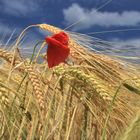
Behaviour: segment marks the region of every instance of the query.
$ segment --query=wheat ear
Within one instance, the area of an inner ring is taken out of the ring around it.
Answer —
[[[28,73],[29,77],[30,81],[31,80],[35,94],[37,101],[41,110],[44,110],[45,108],[44,94],[43,93],[41,89],[40,82],[39,78],[37,77],[39,77],[36,72],[34,72],[33,68],[26,60],[25,64],[25,68]]]
[[[29,78],[31,80],[35,94],[36,98],[37,101],[41,110],[44,110],[45,108],[45,104],[43,92],[41,91],[40,84],[38,77],[39,77],[33,69],[31,65],[26,61],[24,64],[26,66],[23,66],[23,65],[19,67],[19,70],[22,66],[22,70],[25,72],[28,72]],[[1,49],[0,50],[0,57],[1,57],[10,63],[11,63],[12,59],[13,55],[12,57],[12,54],[5,50]],[[21,61],[15,58],[14,64],[18,64],[22,62]]]
[[[8,90],[5,88],[0,86],[0,98],[1,102],[5,105],[3,106],[8,106],[9,105],[9,101],[8,94],[7,96]]]
[[[99,82],[99,79],[98,81],[96,77],[95,79],[95,75],[94,77],[90,75],[85,74],[83,71],[76,69],[70,69],[70,68],[66,70],[63,70],[65,69],[61,67],[57,67],[55,70],[55,72],[59,73],[59,75],[61,71],[61,75],[63,73],[67,74],[66,73],[73,76],[74,77],[75,77],[82,81],[91,87],[94,92],[96,91],[96,93],[98,93],[101,98],[106,101],[111,101],[112,99],[112,98],[105,89]]]
[[[13,55],[11,54],[13,53],[11,53],[6,50],[0,48],[0,57],[1,57],[10,63],[11,63]],[[14,65],[21,63],[20,62],[20,60],[16,57],[15,56]]]

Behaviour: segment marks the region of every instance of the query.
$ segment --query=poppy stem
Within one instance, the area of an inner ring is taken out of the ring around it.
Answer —
[[[35,51],[38,45],[44,42],[44,40],[40,40],[42,41],[37,42],[33,49],[33,51],[32,55],[30,59],[30,65],[32,63],[35,53]]]
[[[40,47],[40,48],[34,60],[35,64],[36,63],[40,53],[42,49],[46,46],[46,42],[44,41],[43,41],[41,46]]]
[[[32,55],[30,59],[30,63],[31,65],[34,57],[35,51],[38,45],[44,41],[39,41],[39,43],[38,41],[34,47]],[[18,92],[22,84],[26,78],[28,74],[27,72],[26,72],[23,78],[20,83],[18,88],[17,90]]]

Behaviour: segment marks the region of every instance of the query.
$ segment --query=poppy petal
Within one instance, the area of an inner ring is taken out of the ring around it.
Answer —
[[[51,37],[53,38],[60,42],[64,45],[68,45],[68,40],[69,40],[68,36],[65,32],[61,32],[57,34],[55,34]]]
[[[47,55],[47,59],[49,68],[53,67],[65,61],[67,58],[70,52],[70,48],[65,44],[68,44],[68,37],[63,35],[66,35],[61,32],[61,34],[56,34],[52,37],[48,37],[47,36],[46,41],[48,44]]]

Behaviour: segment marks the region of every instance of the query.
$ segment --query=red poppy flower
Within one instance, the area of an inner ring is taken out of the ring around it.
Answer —
[[[69,40],[68,36],[65,32],[61,32],[57,34],[54,34],[54,35],[50,37],[46,37],[46,41],[48,44],[47,55],[47,59],[49,68],[53,67],[63,62],[65,62],[65,61],[67,58],[70,52],[70,48],[68,46],[68,40]]]

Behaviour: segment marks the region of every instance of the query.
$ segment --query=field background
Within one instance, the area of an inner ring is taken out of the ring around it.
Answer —
[[[77,42],[71,38],[69,41],[69,45],[71,49],[70,60],[67,64],[61,64],[51,69],[49,69],[42,53],[40,49],[35,53],[36,45],[34,48],[30,59],[21,57],[20,52],[17,48],[21,39],[29,27],[27,27],[19,36],[13,48],[9,50],[5,49],[1,46],[0,51],[1,62],[0,73],[0,115],[1,119],[0,126],[0,139],[7,140],[21,139],[34,140],[58,139],[85,140],[103,140],[107,139],[112,140],[129,140],[139,139],[139,129],[140,125],[139,118],[139,111],[140,104],[139,100],[140,90],[139,66],[106,55],[100,54],[83,47]],[[42,30],[46,30],[52,33],[59,33],[61,29],[45,24],[38,24],[37,26]],[[36,44],[41,48],[42,48],[46,45],[44,42]],[[39,57],[42,57],[43,62],[37,64]]]

